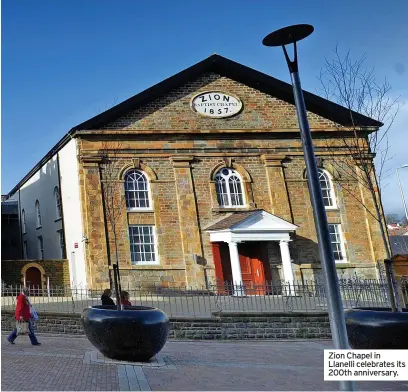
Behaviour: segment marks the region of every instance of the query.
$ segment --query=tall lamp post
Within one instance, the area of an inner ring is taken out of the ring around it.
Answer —
[[[336,349],[349,349],[348,340],[343,308],[333,252],[330,237],[326,213],[318,176],[318,172],[305,104],[298,71],[297,50],[297,42],[309,36],[314,30],[313,26],[305,24],[289,26],[275,31],[264,38],[262,42],[266,46],[282,46],[291,77],[298,120],[300,129],[302,144],[306,166],[309,189],[317,236],[328,305],[328,310],[333,343]],[[351,381],[340,381],[340,389],[350,391],[355,390],[355,383]],[[289,43],[294,45],[294,59],[290,60],[286,48]]]
[[[399,175],[398,170],[402,168],[407,168],[408,166],[408,164],[406,164],[396,169],[397,178],[400,190],[402,200],[405,214],[408,223],[408,213],[406,204],[402,187]]]

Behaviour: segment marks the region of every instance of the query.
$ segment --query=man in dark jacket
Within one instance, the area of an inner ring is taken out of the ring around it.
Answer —
[[[115,304],[111,297],[112,293],[113,292],[109,289],[105,289],[101,297],[102,305],[111,305],[115,306]]]

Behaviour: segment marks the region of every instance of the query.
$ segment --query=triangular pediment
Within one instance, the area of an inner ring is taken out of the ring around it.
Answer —
[[[272,214],[265,211],[259,211],[259,212],[250,216],[244,220],[232,226],[231,230],[235,231],[239,231],[243,230],[248,231],[257,231],[261,230],[272,231],[294,231],[299,227],[277,216]]]
[[[140,131],[147,130],[187,130],[232,129],[249,130],[298,129],[298,126],[291,85],[218,55],[213,55],[208,58],[138,94],[85,122],[73,128],[71,132],[78,130],[120,129]],[[191,109],[192,97],[205,91],[219,91],[236,96],[242,101],[243,109],[234,116],[221,119],[202,116]],[[304,93],[311,129],[334,128],[335,124],[348,125],[350,114],[347,109],[308,92]],[[353,119],[363,126],[379,127],[380,123],[356,113]]]
[[[299,227],[277,216],[262,210],[258,210],[256,211],[252,211],[232,214],[207,228],[207,231],[213,232],[216,231],[227,231],[238,232],[242,231],[249,232],[257,232],[261,231],[272,232],[293,232]]]

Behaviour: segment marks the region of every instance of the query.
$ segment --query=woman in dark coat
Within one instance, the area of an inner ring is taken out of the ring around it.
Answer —
[[[105,289],[101,297],[102,305],[111,305],[115,306],[115,304],[111,297],[112,293],[113,292],[109,289]]]

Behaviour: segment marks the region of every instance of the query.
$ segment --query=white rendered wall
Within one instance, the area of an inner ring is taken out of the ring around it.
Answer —
[[[67,257],[69,261],[71,283],[75,286],[80,285],[85,288],[87,283],[86,276],[83,235],[82,228],[82,219],[79,182],[79,170],[77,156],[77,147],[76,140],[73,139],[58,152],[59,160],[62,204],[63,208],[64,224],[65,237]]]
[[[24,210],[25,214],[26,232],[22,234],[22,240],[27,242],[27,253],[28,259],[39,259],[38,237],[42,235],[43,241],[44,259],[61,259],[62,257],[58,231],[62,229],[62,219],[57,217],[57,210],[54,192],[55,187],[59,187],[57,158],[56,154],[34,174],[25,184],[21,186],[20,190],[14,194],[12,198],[20,201],[20,213]],[[37,228],[36,200],[40,202],[41,226]],[[23,228],[21,223],[21,230]]]

